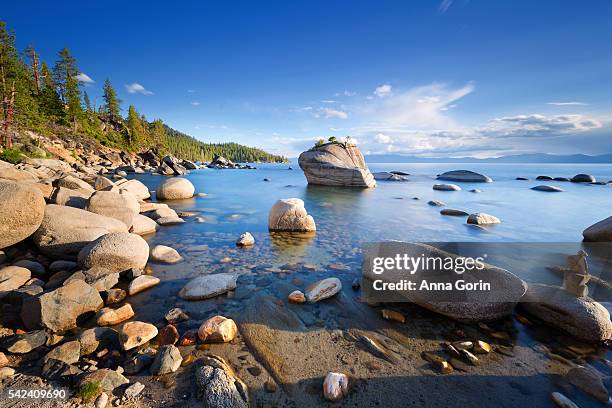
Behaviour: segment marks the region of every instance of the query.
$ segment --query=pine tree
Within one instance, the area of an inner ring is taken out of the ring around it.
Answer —
[[[42,113],[49,119],[53,121],[61,121],[65,114],[62,102],[58,93],[56,85],[52,74],[47,64],[43,61],[41,68],[42,89],[39,98],[39,103]]]
[[[104,110],[108,115],[110,120],[117,123],[120,119],[120,106],[121,100],[117,96],[115,89],[113,88],[109,79],[106,79],[103,89],[103,97],[105,101],[105,105]]]
[[[79,74],[76,64],[76,59],[72,56],[67,48],[63,48],[58,54],[59,58],[54,68],[54,78],[69,121],[71,122],[75,131],[79,120],[82,116],[83,110],[81,104],[81,93],[78,81],[75,77]]]
[[[136,109],[133,105],[130,105],[128,109],[127,123],[128,133],[127,132],[128,138],[127,143],[131,146],[138,145],[142,139],[144,130],[143,123]]]
[[[83,96],[83,97],[85,108],[87,113],[92,113],[93,111],[90,99],[88,94],[85,90]]]
[[[153,121],[152,141],[157,152],[161,152],[165,150],[166,146],[166,128],[161,119],[157,119]]]
[[[34,83],[36,95],[39,95],[41,90],[41,83],[40,74],[39,57],[34,49],[31,45],[26,48],[25,52],[29,59],[30,63],[30,67],[32,74],[32,76]]]

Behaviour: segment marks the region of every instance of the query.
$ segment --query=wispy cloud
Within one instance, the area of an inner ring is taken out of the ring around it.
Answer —
[[[445,13],[451,7],[453,3],[453,0],[442,0],[439,6],[439,10],[441,13]]]
[[[198,101],[192,101],[190,104],[193,106],[200,106],[200,102]]]
[[[86,85],[89,85],[95,83],[95,82],[93,79],[83,72],[82,72],[75,76],[75,79],[77,79],[77,81]]]
[[[586,106],[589,104],[582,102],[574,101],[570,101],[568,102],[550,102],[546,103],[549,105],[560,106]]]
[[[314,115],[315,117],[334,118],[343,119],[347,119],[348,117],[348,113],[344,111],[330,108],[319,108],[319,109]]]
[[[332,104],[337,102],[334,100],[323,100],[320,102],[327,104]]]
[[[189,89],[188,88],[187,93],[195,93],[195,90],[191,89]]]
[[[385,97],[390,95],[392,91],[392,86],[389,84],[384,84],[379,86],[374,90],[373,94],[377,96],[378,97]]]
[[[354,96],[358,93],[347,90],[342,91],[344,92],[339,92],[335,93],[335,95],[336,97],[343,96],[349,97]]]
[[[126,91],[131,94],[135,94],[138,93],[146,96],[153,95],[153,92],[147,90],[144,86],[136,82],[131,84],[126,84],[125,87]]]

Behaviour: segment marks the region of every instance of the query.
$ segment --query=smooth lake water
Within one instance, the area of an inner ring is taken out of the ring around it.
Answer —
[[[612,165],[466,164],[369,164],[372,172],[397,170],[410,173],[407,182],[378,182],[376,189],[362,189],[309,186],[297,164],[292,163],[293,170],[288,170],[288,165],[258,165],[257,170],[205,169],[192,171],[188,176],[198,192],[204,192],[208,196],[169,202],[175,210],[198,213],[183,224],[160,228],[156,234],[146,237],[150,245],[161,244],[175,247],[186,260],[176,265],[152,265],[154,274],[163,281],[159,286],[138,296],[134,306],[144,312],[153,300],[159,308],[172,307],[177,303],[204,317],[212,311],[230,313],[239,309],[241,300],[264,288],[282,299],[286,298],[285,288],[276,288],[276,283],[291,282],[297,287],[330,276],[338,276],[347,285],[361,274],[361,243],[394,240],[418,242],[466,242],[565,243],[561,244],[520,244],[496,260],[490,258],[489,262],[508,269],[526,280],[560,284],[560,277],[545,269],[551,266],[565,266],[565,256],[576,252],[581,247],[582,231],[592,224],[611,215],[612,185],[593,185],[567,182],[535,181],[535,176],[570,177],[579,173],[590,173],[600,180],[612,180]],[[317,224],[316,236],[309,237],[292,234],[270,234],[267,228],[268,211],[277,199],[300,197]],[[181,304],[177,295],[179,290],[189,279],[199,275],[220,272],[237,272],[242,274],[233,299]],[[463,189],[456,192],[436,191],[432,189],[437,174],[454,169],[473,170],[493,177],[494,183],[458,183]],[[442,216],[439,208],[426,204],[430,200],[442,200],[450,208],[489,213],[500,218],[503,223],[485,228],[467,225],[465,217]],[[254,235],[257,244],[252,248],[236,248],[235,239],[246,230]],[[594,258],[592,272],[610,281],[608,259],[601,263]],[[529,188],[540,184],[556,185],[565,191],[560,193],[537,192]],[[164,176],[137,175],[153,191]],[[599,292],[598,300],[612,300],[612,294]],[[547,245],[544,262],[538,252]],[[529,181],[514,180],[517,176],[528,177]],[[196,216],[204,217],[205,223],[196,222]],[[481,193],[470,193],[471,188],[481,189]]]

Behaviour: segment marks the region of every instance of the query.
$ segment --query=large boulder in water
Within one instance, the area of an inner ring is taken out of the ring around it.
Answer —
[[[269,212],[268,222],[270,231],[312,232],[316,230],[316,226],[313,217],[307,214],[303,200],[297,198],[279,199],[274,205]]]
[[[46,206],[42,222],[32,237],[34,242],[44,254],[54,258],[67,259],[76,259],[80,250],[91,242],[103,235],[113,232],[127,232],[127,228],[124,223],[116,219],[100,215],[84,210],[71,207],[50,204]]]
[[[20,184],[6,180],[0,180],[0,249],[13,245],[27,238],[35,232],[41,224],[45,211],[45,201],[40,190],[30,185],[24,184]]]
[[[82,248],[78,255],[78,260],[81,267],[87,269],[94,267],[100,267],[105,268],[113,272],[122,272],[132,268],[142,270],[146,265],[149,255],[149,247],[146,241],[138,235],[125,232],[108,233]]]
[[[451,181],[468,182],[490,182],[494,181],[489,177],[472,171],[466,170],[454,170],[445,172],[437,176],[438,179],[443,180]]]
[[[352,144],[329,143],[304,152],[299,157],[298,162],[301,169],[303,170],[309,184],[336,186],[363,187],[374,187],[376,184],[374,177],[366,165],[365,160],[359,149]]]
[[[171,200],[192,198],[196,189],[191,182],[184,178],[172,178],[164,180],[157,188],[156,194],[157,200]]]
[[[578,182],[591,183],[595,183],[597,179],[593,176],[588,174],[578,174],[576,175],[569,180],[572,182]]]
[[[482,269],[474,268],[461,270],[458,265],[466,265],[466,258],[426,244],[392,241],[368,247],[364,257],[364,272],[362,283],[363,299],[374,302],[408,302],[417,304],[432,311],[462,322],[474,322],[498,320],[511,315],[515,306],[527,291],[527,284],[509,271],[482,262]],[[365,267],[374,264],[374,257],[387,258],[395,258],[397,254],[406,254],[409,258],[427,260],[428,267],[422,267],[408,272],[404,269],[387,269],[381,274],[374,273],[374,268]],[[375,290],[380,286],[374,286],[374,282],[381,281],[376,285],[401,283],[407,279],[414,281],[419,289],[423,281],[430,285],[451,285],[452,290]],[[466,284],[474,284],[485,282],[490,284],[490,290],[459,290],[456,285],[459,279]],[[436,266],[438,259],[441,265],[451,264],[456,266],[450,268],[443,266]]]
[[[585,241],[604,242],[612,242],[612,216],[607,218],[592,225],[583,231],[583,236]]]
[[[579,298],[559,287],[540,284],[530,284],[528,290],[521,303],[521,307],[529,313],[537,317],[550,325],[558,328],[580,339],[590,342],[598,342],[612,338],[612,324],[609,313],[603,305],[587,297]]]

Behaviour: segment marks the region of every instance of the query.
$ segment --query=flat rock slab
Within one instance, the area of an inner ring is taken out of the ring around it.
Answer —
[[[494,181],[489,177],[472,171],[466,170],[454,170],[452,171],[448,171],[442,174],[437,177],[438,179],[443,180],[465,182],[490,182]]]
[[[530,188],[535,191],[550,192],[563,192],[564,190],[555,186],[545,185],[540,185]]]

